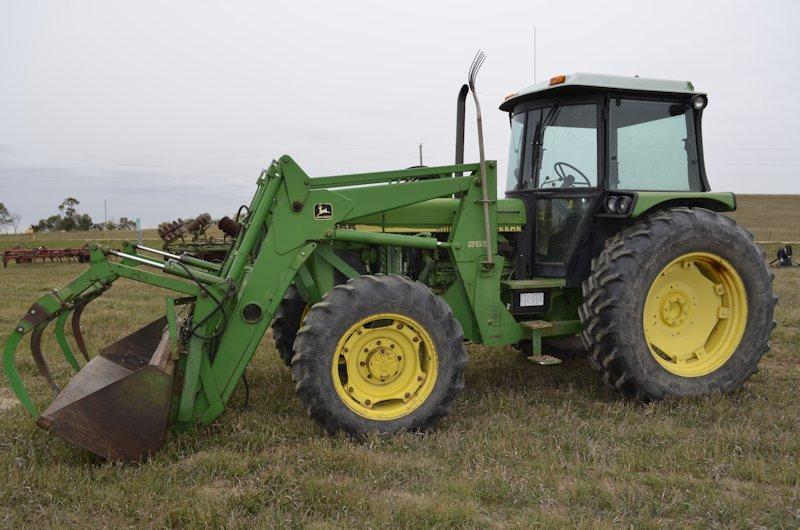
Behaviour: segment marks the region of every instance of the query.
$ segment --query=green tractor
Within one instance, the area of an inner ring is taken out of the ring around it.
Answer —
[[[497,199],[497,164],[484,158],[480,109],[473,85],[483,57],[478,57],[457,99],[456,165],[310,178],[289,155],[272,162],[260,175],[253,200],[224,229],[234,241],[222,264],[127,243],[120,250],[93,245],[89,268],[64,288],[45,295],[33,304],[6,341],[3,363],[11,387],[40,427],[106,458],[137,461],[159,450],[168,427],[182,432],[214,421],[221,415],[270,325],[278,350],[291,369],[300,401],[307,413],[327,430],[355,435],[429,429],[451,410],[464,382],[468,342],[492,346],[517,345],[534,363],[551,364],[558,348],[575,349],[575,336],[605,383],[627,396],[642,401],[731,392],[743,386],[768,348],[776,298],[771,288],[772,276],[750,234],[720,212],[735,210],[734,194],[710,192],[703,161],[700,120],[708,99],[688,82],[582,74],[555,77],[510,96],[499,107],[510,116],[511,140],[505,198]],[[165,316],[91,355],[80,331],[80,313],[120,277],[169,289]],[[22,338],[30,332],[32,357],[55,397],[41,413],[17,370],[15,351]],[[52,321],[60,351],[77,374],[62,387],[53,376],[40,344],[43,330]],[[479,163],[463,163],[465,101],[471,89],[478,112]],[[78,356],[64,330],[70,315]]]

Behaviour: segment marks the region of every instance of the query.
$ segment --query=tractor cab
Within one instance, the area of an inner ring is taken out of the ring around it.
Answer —
[[[578,73],[558,76],[508,96],[499,108],[509,113],[511,134],[506,183],[507,196],[520,198],[525,202],[529,217],[525,234],[518,242],[517,272],[521,278],[537,276],[567,277],[568,283],[578,283],[586,274],[591,256],[576,250],[603,244],[610,231],[618,231],[632,215],[641,213],[640,198],[663,192],[692,196],[714,210],[727,209],[724,205],[714,206],[703,194],[709,190],[703,162],[701,135],[701,116],[707,102],[705,94],[695,91],[691,82]]]

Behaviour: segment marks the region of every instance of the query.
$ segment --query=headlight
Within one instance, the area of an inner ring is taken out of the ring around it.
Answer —
[[[703,95],[696,95],[691,98],[692,105],[696,110],[700,110],[704,108],[707,104],[707,98]]]
[[[604,202],[604,208],[607,213],[614,214],[624,214],[628,213],[633,201],[632,197],[625,195],[613,195],[606,198]]]
[[[622,214],[627,213],[632,203],[632,198],[629,196],[619,196],[617,203],[617,212]]]

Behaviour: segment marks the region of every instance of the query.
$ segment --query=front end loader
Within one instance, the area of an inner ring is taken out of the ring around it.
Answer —
[[[89,268],[68,285],[36,300],[7,340],[2,363],[11,387],[39,426],[102,457],[127,461],[145,458],[159,449],[168,428],[184,431],[215,421],[223,412],[268,328],[272,326],[277,349],[292,371],[297,393],[307,413],[330,432],[362,433],[428,429],[449,412],[464,383],[467,341],[492,346],[514,345],[539,365],[558,362],[555,338],[576,342],[608,385],[639,400],[734,391],[745,382],[768,347],[774,304],[770,273],[749,234],[719,212],[735,208],[733,194],[709,192],[702,159],[700,118],[707,99],[687,83],[576,74],[557,78],[512,96],[501,107],[511,119],[512,137],[506,198],[497,199],[497,163],[483,157],[483,139],[479,120],[480,162],[463,164],[463,110],[468,88],[460,90],[455,165],[311,178],[290,156],[282,156],[260,174],[252,202],[221,226],[233,242],[222,264],[127,243],[119,250],[92,245]],[[169,289],[164,316],[91,356],[80,330],[81,312],[120,277]],[[55,398],[41,413],[17,369],[17,347],[25,335],[31,335],[30,354]],[[77,374],[62,387],[54,378],[41,345],[42,332],[52,321],[62,356]],[[70,318],[77,356],[64,329]],[[469,75],[472,93],[480,60]]]

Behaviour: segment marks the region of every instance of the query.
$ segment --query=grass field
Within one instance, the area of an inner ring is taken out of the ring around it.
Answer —
[[[186,435],[170,434],[160,454],[140,466],[105,463],[38,429],[2,382],[0,394],[0,526],[9,528],[78,526],[105,527],[420,527],[437,526],[552,527],[744,527],[797,528],[800,524],[800,352],[800,269],[776,270],[775,288],[781,297],[771,350],[748,385],[734,395],[642,405],[626,402],[604,387],[583,359],[552,367],[533,366],[511,348],[471,347],[465,389],[452,414],[429,435],[410,434],[355,442],[342,437],[331,438],[306,417],[294,394],[289,371],[280,363],[268,336],[263,342],[249,370],[252,393],[249,407],[241,411],[242,393],[235,396],[231,407],[214,426]],[[160,315],[165,292],[136,284],[120,282],[88,308],[84,320],[88,343],[95,348]],[[77,264],[11,265],[0,273],[0,341],[38,295],[66,283],[86,266]],[[788,207],[799,198],[744,199],[736,217],[764,240],[799,241],[800,215]],[[22,372],[42,406],[48,394],[25,350],[19,355]],[[45,351],[55,352],[55,341],[46,334]],[[0,249],[13,245],[14,238],[2,237]],[[72,241],[47,241],[48,246],[71,245]],[[778,245],[769,244],[769,257]]]
[[[737,222],[751,230],[756,240],[761,241],[792,243],[800,244],[800,195],[737,195],[737,211],[731,215]]]

